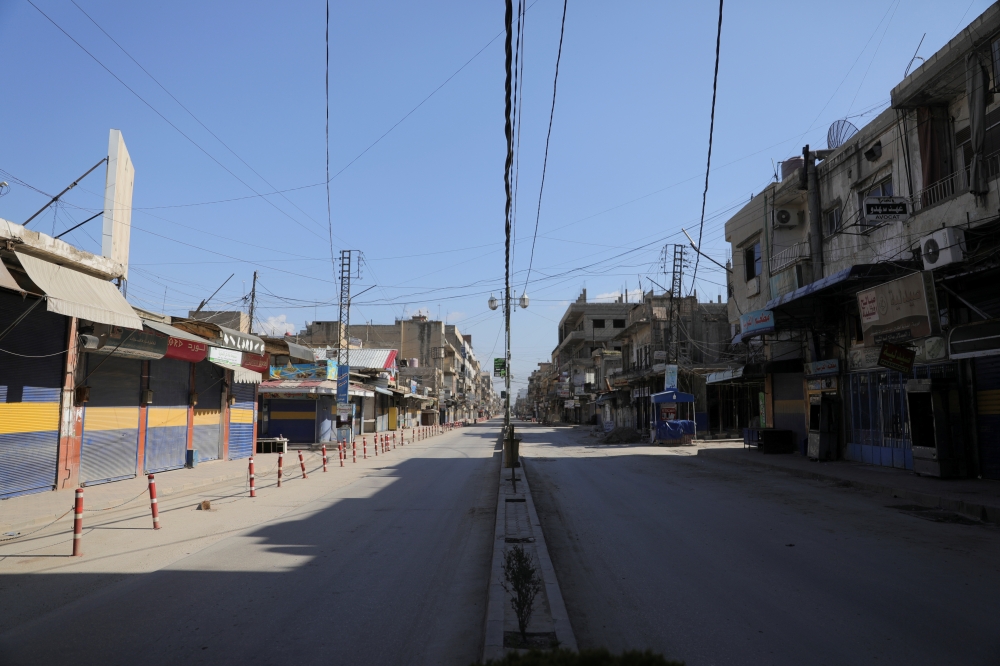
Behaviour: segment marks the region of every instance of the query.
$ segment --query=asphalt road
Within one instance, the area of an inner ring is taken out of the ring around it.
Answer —
[[[470,664],[482,655],[487,587],[492,547],[499,458],[494,449],[499,425],[497,421],[414,443],[373,460],[312,475],[306,480],[291,479],[282,489],[265,488],[255,500],[221,500],[211,514],[165,507],[164,530],[149,531],[148,509],[85,535],[85,558],[46,555],[45,541],[29,555],[0,560],[0,664],[330,664]],[[257,523],[224,531],[241,520]],[[52,553],[66,553],[65,541]]]
[[[934,522],[891,508],[904,502],[775,472],[699,458],[688,449],[595,445],[578,431],[527,426],[520,429],[533,496],[580,648],[603,646],[615,651],[648,648],[693,666],[716,664],[957,664],[1000,664],[1000,528]]]

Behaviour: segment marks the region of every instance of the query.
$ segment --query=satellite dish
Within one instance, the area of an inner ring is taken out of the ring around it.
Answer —
[[[830,127],[828,131],[827,138],[828,149],[832,150],[838,148],[854,135],[858,132],[858,128],[846,119],[842,119],[834,122]]]

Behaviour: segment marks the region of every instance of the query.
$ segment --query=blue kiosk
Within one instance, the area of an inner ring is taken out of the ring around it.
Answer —
[[[651,396],[652,402],[655,406],[655,429],[653,435],[653,443],[669,445],[691,445],[696,435],[696,427],[694,418],[694,396],[675,389],[669,389]]]

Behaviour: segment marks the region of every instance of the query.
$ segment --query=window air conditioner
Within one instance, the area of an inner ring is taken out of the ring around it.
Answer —
[[[966,247],[965,242],[964,230],[954,227],[947,227],[936,231],[932,234],[921,239],[920,246],[924,269],[931,270],[964,260]]]
[[[750,279],[747,283],[747,292],[748,296],[757,296],[760,292],[760,276],[756,276]]]
[[[774,214],[775,226],[781,228],[795,226],[804,222],[804,211],[800,210],[784,209],[777,209]]]

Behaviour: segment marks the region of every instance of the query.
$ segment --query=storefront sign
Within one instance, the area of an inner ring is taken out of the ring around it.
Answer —
[[[226,348],[235,350],[244,351],[255,354],[265,354],[263,341],[256,336],[244,333],[220,326],[220,339],[216,342]]]
[[[565,401],[564,402],[564,408],[570,409],[575,407],[575,404],[573,400],[567,400]]]
[[[665,377],[664,390],[674,389],[678,388],[678,366],[672,364],[664,366]]]
[[[180,360],[192,362],[200,362],[206,358],[208,351],[208,347],[207,343],[201,343],[181,338],[168,337],[168,345],[165,357]]]
[[[230,365],[241,366],[242,362],[242,352],[234,350],[211,346],[208,352],[208,359],[211,361]]]
[[[877,347],[854,347],[848,351],[849,366],[850,370],[854,371],[874,368],[878,366],[878,359],[881,349]]]
[[[740,323],[741,335],[743,339],[756,335],[762,335],[768,333],[773,333],[775,329],[773,312],[769,310],[759,310],[746,313],[740,316]]]
[[[287,364],[283,366],[270,366],[270,379],[293,380],[306,380],[310,379],[333,380],[337,379],[337,362],[332,360],[326,360],[303,364]]]
[[[829,375],[835,375],[839,374],[839,359],[829,359],[803,364],[805,377],[815,377]]]
[[[906,197],[866,197],[864,201],[864,214],[866,224],[870,225],[885,222],[906,220],[909,216],[908,202]]]
[[[506,377],[506,363],[505,359],[501,358],[494,358],[494,377]]]
[[[940,327],[932,273],[924,270],[878,286],[857,294],[865,346],[874,347],[886,342],[899,342],[939,334]]]
[[[168,338],[163,336],[148,332],[101,324],[94,324],[94,332],[103,342],[103,346],[91,353],[106,354],[128,358],[153,360],[163,358],[166,354],[168,346]]]
[[[677,407],[676,403],[664,403],[660,405],[660,420],[663,421],[676,420],[677,416]]]
[[[885,342],[882,346],[878,361],[879,366],[907,374],[911,372],[915,357],[915,351],[901,346]]]
[[[269,355],[265,353],[261,355],[249,353],[244,353],[241,365],[243,368],[266,375],[269,373]]]
[[[337,401],[338,405],[343,405],[349,403],[349,366],[346,365],[342,366],[338,366],[337,373]]]
[[[807,389],[810,391],[828,391],[837,390],[838,380],[837,376],[829,376],[820,378],[807,380]]]
[[[667,358],[667,351],[654,351],[653,355],[653,359],[657,361],[665,361]]]

